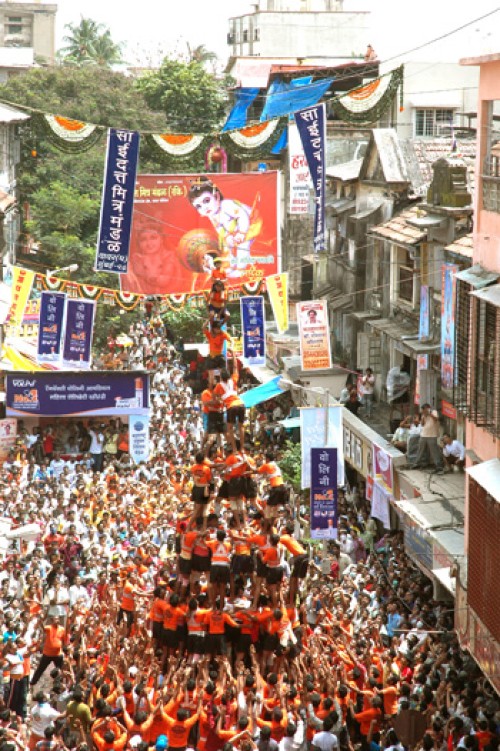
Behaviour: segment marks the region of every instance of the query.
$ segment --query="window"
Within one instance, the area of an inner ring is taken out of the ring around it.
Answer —
[[[254,41],[260,41],[260,30],[259,28],[255,28],[254,33]]]
[[[19,16],[8,16],[7,19],[7,28],[6,30],[8,35],[21,35],[23,32],[23,18]]]
[[[500,368],[497,350],[500,339],[500,308],[485,300],[473,297],[471,313],[472,321],[472,338],[470,360],[470,380],[467,413],[472,422],[498,437],[500,436]]]
[[[500,130],[497,123],[493,118],[493,112],[498,108],[498,102],[491,101],[487,103],[488,110],[487,113],[487,119],[488,123],[486,141],[486,152],[485,161],[482,174],[482,191],[483,205],[484,209],[500,214]]]
[[[443,129],[448,128],[454,123],[454,109],[449,109],[427,108],[425,109],[416,109],[415,120],[415,136],[426,137],[433,137],[442,134]]]
[[[414,284],[415,278],[413,262],[407,250],[403,248],[397,248],[396,286],[396,295],[397,299],[413,306],[414,300]]]

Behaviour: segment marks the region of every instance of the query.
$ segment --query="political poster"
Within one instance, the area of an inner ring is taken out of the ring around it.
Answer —
[[[298,215],[304,215],[309,213],[310,197],[310,192],[312,188],[311,176],[307,160],[297,126],[294,122],[290,122],[288,128],[289,177],[289,214]]]
[[[455,368],[454,369],[455,351],[455,321],[456,299],[456,277],[459,267],[453,264],[443,264],[442,268],[441,313],[441,379],[443,388],[450,390],[453,389]]]
[[[313,448],[310,455],[311,475],[310,502],[310,527],[312,539],[336,539],[338,530],[337,497],[337,479],[336,475],[337,459],[337,448]]]
[[[134,415],[129,415],[129,452],[133,462],[137,464],[148,461],[150,452],[149,447],[149,419],[147,415]]]
[[[65,313],[66,299],[66,293],[46,292],[41,293],[38,333],[37,356],[37,362],[58,362],[61,357],[61,347]]]
[[[8,418],[4,419],[0,419],[0,461],[6,461],[11,449],[15,446],[17,437],[17,419],[13,418]]]
[[[83,415],[87,416],[110,415],[125,416],[130,414],[137,415],[149,415],[149,375],[131,372],[83,372],[69,373],[60,371],[56,372],[22,373],[6,375],[6,415],[11,416],[42,416],[55,417],[63,415]]]
[[[295,113],[295,119],[310,172],[315,196],[314,252],[321,252],[326,250],[325,212],[326,181],[326,115],[324,103],[300,110]]]
[[[265,322],[264,299],[262,296],[247,296],[240,299],[243,342],[243,354],[245,365],[250,365],[261,366],[266,364],[265,345]]]
[[[66,317],[62,359],[64,367],[78,369],[90,369],[91,363],[91,351],[93,335],[93,329],[95,310],[95,302],[79,299],[67,299],[66,304]]]
[[[311,449],[325,447],[337,449],[337,485],[341,487],[344,483],[343,427],[342,414],[342,405],[337,405],[328,407],[308,407],[300,409],[301,435],[301,486],[303,490],[311,487]]]
[[[391,494],[393,493],[393,473],[392,458],[388,452],[374,443],[373,446],[373,469],[375,480]]]
[[[143,294],[179,294],[208,290],[211,286],[215,260],[219,259],[229,287],[253,283],[279,272],[278,173],[270,171],[263,173],[196,175],[140,175],[136,183],[130,253],[129,271],[120,277],[122,291]]]
[[[266,286],[278,331],[281,334],[287,331],[289,327],[288,312],[288,273],[286,272],[266,278]]]
[[[103,188],[95,270],[116,273],[127,273],[129,262],[129,248],[134,200],[134,192],[139,152],[140,134],[133,131],[119,130],[111,128],[108,132]]]
[[[329,324],[327,312],[327,303],[324,299],[320,301],[297,302],[297,317],[299,328],[299,337],[301,360],[302,371],[310,371],[328,369],[332,367]]]

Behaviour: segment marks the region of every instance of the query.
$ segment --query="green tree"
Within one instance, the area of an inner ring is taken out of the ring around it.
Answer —
[[[217,79],[214,75],[205,70],[202,62],[194,59],[187,63],[179,60],[167,57],[163,61],[159,70],[151,72],[138,79],[137,86],[151,109],[165,113],[168,127],[172,130],[179,130],[186,132],[209,133],[220,126],[225,115],[227,98],[226,93],[226,81]]]
[[[172,331],[176,339],[183,339],[185,343],[192,343],[204,341],[202,330],[203,324],[207,317],[206,311],[202,309],[187,306],[177,311],[168,311],[163,317],[164,321]]]
[[[62,62],[81,66],[96,65],[103,67],[110,67],[122,61],[121,45],[113,41],[109,29],[89,18],[82,17],[79,24],[67,24],[65,28],[69,30],[69,34],[64,37],[63,41],[67,43],[58,53],[58,57]]]
[[[285,449],[279,462],[279,465],[282,471],[283,476],[287,482],[289,482],[297,493],[301,493],[301,444],[288,440],[285,445]]]

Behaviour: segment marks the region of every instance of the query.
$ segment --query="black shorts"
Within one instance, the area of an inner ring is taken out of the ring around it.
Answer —
[[[248,501],[257,498],[258,493],[258,489],[256,481],[251,477],[246,477],[242,479],[244,480],[243,486],[242,493]]]
[[[213,564],[210,568],[210,583],[225,584],[229,583],[230,579],[230,567],[225,565]]]
[[[179,645],[179,638],[177,630],[167,629],[163,628],[162,639],[162,644],[166,647],[172,649],[177,649]]]
[[[155,640],[160,641],[162,640],[163,634],[163,623],[161,622],[152,621],[152,635]]]
[[[226,650],[225,639],[224,634],[208,634],[206,638],[205,649],[206,649],[206,653],[216,655],[226,655]]]
[[[275,487],[271,487],[267,501],[267,506],[275,506],[284,505],[288,503],[289,499],[289,491],[287,487],[283,484]]]
[[[241,424],[245,421],[246,411],[246,407],[243,405],[235,405],[235,406],[228,408],[226,413],[227,419],[227,423],[233,425],[237,423]]]
[[[205,654],[205,636],[198,635],[188,634],[186,642],[186,651],[191,654]]]
[[[179,534],[175,536],[175,552],[178,556],[180,554],[181,550],[181,535]]]
[[[210,486],[198,486],[194,485],[192,489],[191,494],[191,501],[196,504],[205,505],[209,502],[210,498]]]
[[[305,553],[295,557],[293,561],[293,566],[291,574],[291,577],[301,579],[305,578],[307,576],[309,561],[308,555]]]
[[[228,498],[236,498],[240,496],[244,493],[245,485],[245,477],[233,477],[228,480],[227,488],[228,486]]]
[[[188,560],[180,556],[179,557],[179,572],[184,576],[189,576],[191,572],[192,566],[192,559]]]
[[[281,647],[278,635],[274,634],[266,633],[264,637],[263,648],[266,651],[278,653],[278,649]]]
[[[220,486],[217,494],[217,498],[219,499],[223,499],[227,500],[229,497],[228,487],[228,483],[227,480],[223,480]]]
[[[215,356],[208,356],[206,360],[206,366],[207,370],[222,369],[226,368],[226,358],[222,355],[217,355]]]
[[[231,561],[231,573],[237,576],[241,574],[252,574],[254,570],[254,563],[253,559],[251,555],[240,555],[234,554]]]
[[[245,634],[240,634],[239,638],[236,644],[236,651],[238,654],[241,653],[248,654],[252,643],[252,639],[251,634]]]
[[[220,434],[225,432],[224,416],[222,412],[217,412],[213,411],[208,413],[208,434]]]
[[[117,620],[117,626],[125,619],[128,627],[130,628],[134,622],[135,618],[135,614],[134,611],[125,610],[122,608],[120,608],[118,613]]]
[[[211,567],[211,556],[209,555],[203,556],[192,553],[192,562],[191,570],[195,572],[209,572]]]
[[[256,556],[256,576],[262,578],[266,578],[267,572],[267,568],[265,564],[261,560],[260,556]]]
[[[187,639],[188,629],[187,630],[187,625],[188,624],[184,623],[181,625],[177,626],[176,633],[178,644],[185,643]]]
[[[267,584],[274,585],[280,583],[283,579],[283,569],[281,566],[273,567],[266,567],[266,580]]]

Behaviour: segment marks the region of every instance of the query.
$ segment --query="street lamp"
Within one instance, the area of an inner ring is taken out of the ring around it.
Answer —
[[[46,277],[54,277],[63,272],[67,272],[71,274],[71,273],[76,272],[79,268],[79,264],[70,264],[69,266],[57,268],[53,270],[46,270]]]

